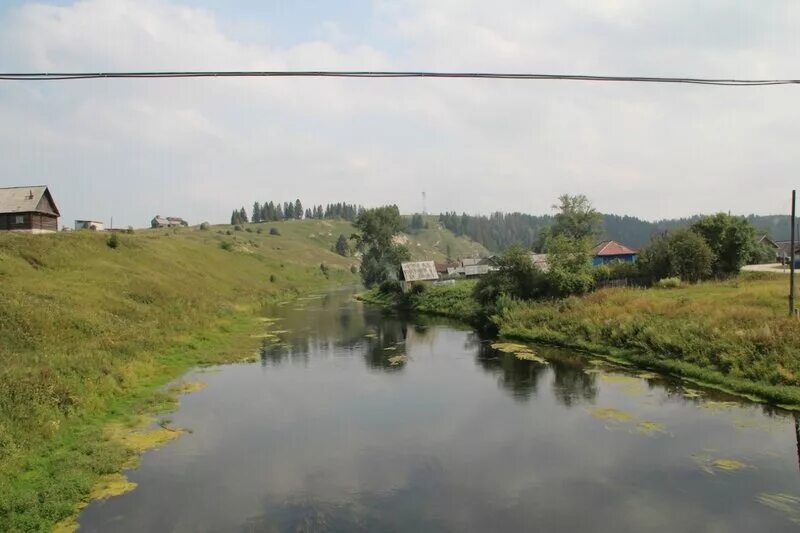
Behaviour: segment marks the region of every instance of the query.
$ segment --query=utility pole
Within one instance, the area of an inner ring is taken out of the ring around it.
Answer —
[[[790,285],[789,304],[790,316],[794,316],[796,307],[795,302],[796,297],[795,294],[795,286],[796,282],[795,277],[795,258],[796,236],[796,190],[792,190],[792,196],[791,219],[791,234],[789,260],[790,260]]]

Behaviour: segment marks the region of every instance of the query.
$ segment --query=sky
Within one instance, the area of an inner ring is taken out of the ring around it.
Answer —
[[[800,184],[800,86],[738,87],[526,81],[399,79],[268,79],[101,80],[61,82],[0,82],[0,186],[48,184],[68,226],[75,219],[114,220],[114,226],[146,226],[154,215],[183,216],[191,223],[228,221],[232,209],[259,201],[302,200],[305,205],[342,201],[372,206],[394,203],[406,214],[422,210],[422,191],[427,193],[427,211],[548,213],[560,193],[586,194],[600,211],[656,219],[715,212],[771,214],[788,212],[788,192]],[[549,2],[526,0],[315,0],[95,0],[35,2],[0,0],[0,72],[166,70],[409,70],[525,72],[612,75],[761,78],[800,78],[800,3],[793,0],[748,2],[723,0],[560,0]]]

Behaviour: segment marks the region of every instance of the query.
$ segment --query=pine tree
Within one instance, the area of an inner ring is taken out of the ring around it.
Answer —
[[[275,215],[275,221],[279,221],[284,219],[284,214],[283,209],[280,203],[278,203],[276,208]]]
[[[298,199],[296,199],[293,212],[296,219],[302,219],[303,217],[303,207],[301,201]]]
[[[246,211],[244,207],[242,206],[240,210],[239,217],[239,222],[237,223],[242,224],[247,223],[248,219],[248,216]]]
[[[261,207],[259,202],[255,201],[253,205],[251,220],[252,223],[257,223],[261,221]]]

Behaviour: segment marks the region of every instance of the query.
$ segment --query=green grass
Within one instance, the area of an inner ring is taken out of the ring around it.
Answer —
[[[192,227],[175,230],[141,230],[133,234],[119,234],[119,248],[109,248],[106,235],[89,232],[36,235],[0,234],[0,445],[0,531],[49,530],[53,524],[73,514],[100,476],[119,470],[131,453],[105,438],[104,429],[111,421],[133,423],[138,415],[173,404],[157,389],[194,365],[242,359],[256,348],[250,335],[257,326],[256,312],[264,303],[335,285],[359,283],[349,269],[357,262],[329,251],[339,234],[352,232],[349,223],[330,221],[296,221],[247,226],[251,231],[233,231],[230,226],[216,226],[205,232]],[[272,225],[281,231],[280,237],[267,234]],[[320,267],[323,262],[327,267],[327,277]]]
[[[786,307],[787,277],[767,274],[746,274],[735,280],[682,286],[674,289],[609,289],[597,291],[585,297],[543,302],[514,302],[493,319],[503,337],[562,346],[595,353],[774,403],[800,406],[800,321],[788,318]],[[464,285],[439,286],[414,297],[410,306],[419,312],[436,312],[468,320],[474,316],[472,310],[478,308]]]
[[[408,242],[403,239],[404,243],[408,248],[414,260],[431,260],[443,262],[447,259],[447,251],[449,246],[451,259],[471,257],[485,257],[491,255],[489,251],[480,244],[466,237],[458,237],[448,230],[440,227],[437,216],[427,216],[428,229],[418,230],[407,236]]]

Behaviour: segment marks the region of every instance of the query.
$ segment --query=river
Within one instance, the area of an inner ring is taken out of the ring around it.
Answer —
[[[207,389],[184,396],[171,424],[193,431],[165,447],[145,454],[138,469],[128,472],[137,489],[118,497],[91,503],[80,516],[80,532],[205,531],[482,531],[610,532],[635,531],[760,532],[793,530],[800,522],[800,477],[796,423],[791,414],[573,353],[540,347],[534,349],[546,362],[519,360],[514,354],[498,351],[469,328],[431,318],[404,319],[356,301],[344,290],[265,310],[265,340],[257,362],[197,370],[183,379],[208,383]]]

